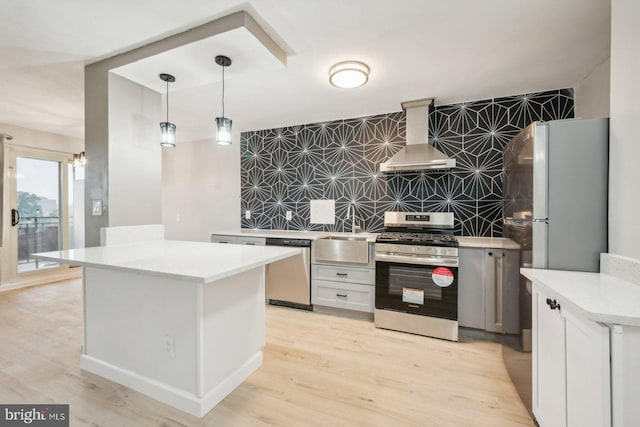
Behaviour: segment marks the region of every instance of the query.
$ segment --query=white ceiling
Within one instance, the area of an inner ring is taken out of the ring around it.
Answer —
[[[253,130],[398,111],[401,101],[434,96],[437,104],[480,99],[548,89],[573,87],[610,54],[610,2],[606,0],[395,0],[251,0],[247,2],[232,0],[133,1],[63,0],[0,0],[0,90],[0,122],[83,138],[83,66],[245,8],[290,55],[284,67],[242,29],[123,67],[118,73],[164,93],[164,83],[158,79],[159,72],[173,73],[178,81],[170,86],[170,119],[178,126],[178,142],[211,137],[214,117],[220,115],[220,67],[212,60],[216,54],[228,54],[235,63],[225,71],[227,116],[233,119],[236,130]],[[354,90],[340,90],[329,85],[327,71],[334,62],[352,58],[366,62],[372,70],[368,85]]]

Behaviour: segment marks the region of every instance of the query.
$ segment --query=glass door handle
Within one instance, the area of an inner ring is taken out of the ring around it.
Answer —
[[[18,224],[20,220],[20,215],[18,210],[16,209],[12,209],[11,212],[11,225],[14,226],[18,225]]]

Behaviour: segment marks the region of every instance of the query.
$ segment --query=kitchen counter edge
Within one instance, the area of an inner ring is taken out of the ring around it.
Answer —
[[[598,273],[524,268],[520,268],[521,273],[548,294],[561,298],[567,303],[585,314],[588,319],[593,321],[611,325],[622,325],[640,327],[640,285],[620,279],[610,275]]]
[[[210,233],[210,235],[236,236],[245,237],[283,238],[294,239],[303,239],[316,240],[326,238],[332,236],[347,236],[352,235],[366,237],[367,242],[374,242],[379,233],[354,233],[326,232],[304,231],[270,230],[238,229],[240,230],[215,230]]]
[[[520,249],[520,245],[514,241],[508,238],[486,237],[460,236],[456,236],[459,246],[460,247],[475,248],[508,249]]]

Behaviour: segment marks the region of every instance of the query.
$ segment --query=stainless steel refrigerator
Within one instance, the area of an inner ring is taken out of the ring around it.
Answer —
[[[569,119],[546,122],[535,122],[524,129],[508,143],[503,155],[504,168],[503,235],[521,244],[521,267],[599,272],[599,253],[607,251],[608,119]],[[531,414],[531,309],[532,305],[531,284],[521,275],[519,283],[510,285],[519,287],[519,302],[517,308],[512,304],[503,305],[503,311],[519,310],[519,316],[510,316],[503,312],[503,319],[514,319],[520,325],[511,325],[506,329],[520,331],[519,335],[504,335],[503,359],[513,382]]]

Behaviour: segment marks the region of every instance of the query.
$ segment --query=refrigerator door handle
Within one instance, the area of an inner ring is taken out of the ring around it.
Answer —
[[[531,221],[535,223],[543,223],[548,224],[548,218],[540,218],[538,219],[532,219]]]

